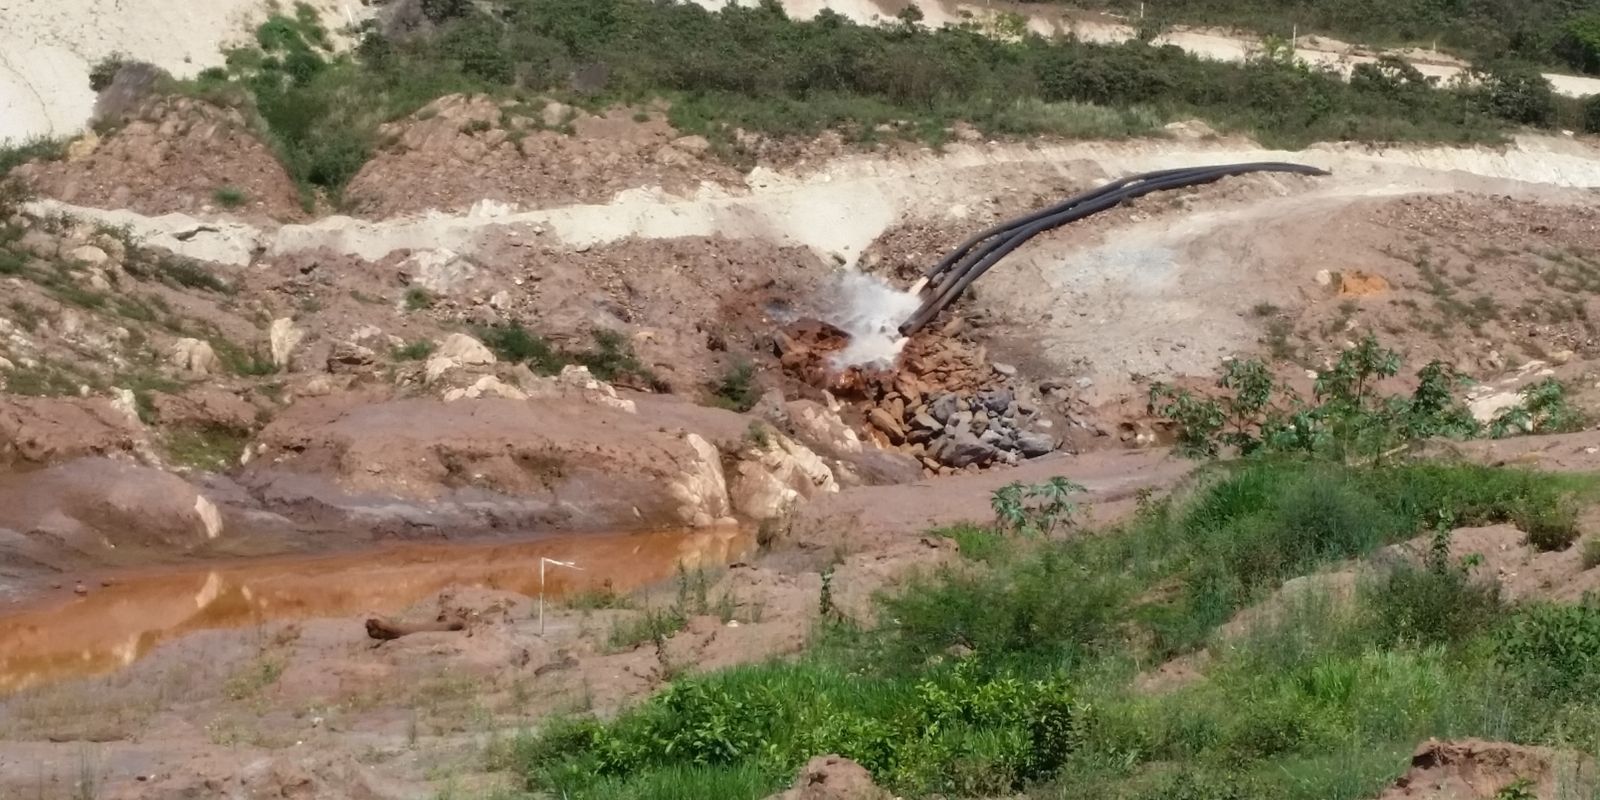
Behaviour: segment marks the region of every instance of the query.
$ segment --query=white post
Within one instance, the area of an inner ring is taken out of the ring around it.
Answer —
[[[1142,21],[1145,17],[1145,3],[1141,1],[1139,8],[1139,16]]]
[[[539,620],[539,633],[542,637],[545,632],[545,619],[544,615],[545,603],[545,566],[549,564],[582,571],[574,562],[567,562],[541,557],[540,561],[538,610]]]

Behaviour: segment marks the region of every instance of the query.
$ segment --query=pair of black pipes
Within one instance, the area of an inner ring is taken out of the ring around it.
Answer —
[[[969,238],[926,272],[913,291],[926,291],[926,299],[917,312],[898,329],[902,336],[908,336],[923,328],[997,262],[1038,234],[1112,208],[1126,201],[1154,192],[1210,183],[1226,177],[1255,172],[1285,172],[1309,175],[1328,175],[1328,171],[1305,165],[1276,162],[1251,163],[1165,170],[1130,176],[1024,216],[1004,222]]]

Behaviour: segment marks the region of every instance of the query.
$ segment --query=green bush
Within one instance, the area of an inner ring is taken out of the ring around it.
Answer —
[[[220,205],[228,209],[236,208],[244,204],[248,199],[245,191],[233,186],[224,186],[216,189],[213,193],[213,199]]]
[[[742,361],[728,368],[721,378],[708,387],[711,405],[742,413],[751,410],[760,400],[761,390],[755,379],[755,368],[751,363]]]
[[[395,360],[410,361],[419,361],[427,359],[437,347],[432,340],[420,339],[418,340],[392,349],[392,356]]]
[[[1367,624],[1378,642],[1390,646],[1400,643],[1441,644],[1458,643],[1493,626],[1502,612],[1498,583],[1492,580],[1474,582],[1465,570],[1453,567],[1429,569],[1407,564],[1396,564],[1361,585],[1360,596],[1364,608],[1369,612]]]
[[[1562,697],[1592,696],[1600,687],[1600,607],[1587,603],[1578,605],[1535,604],[1519,609],[1495,636],[1495,655],[1500,664],[1535,691],[1549,692]]]
[[[409,311],[418,311],[430,308],[434,302],[434,297],[427,289],[420,287],[410,287],[404,295],[404,306]]]

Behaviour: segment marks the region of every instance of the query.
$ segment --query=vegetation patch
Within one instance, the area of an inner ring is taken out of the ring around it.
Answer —
[[[1448,551],[1452,527],[1539,517],[1593,499],[1595,479],[1455,464],[1345,462],[1312,454],[1258,456],[1205,470],[1182,500],[1142,497],[1136,518],[1102,535],[1025,539],[1014,532],[1048,530],[1061,511],[1055,492],[1015,485],[996,492],[997,526],[949,529],[969,560],[881,600],[884,625],[865,631],[826,614],[809,650],[797,660],[678,678],[664,693],[610,721],[574,716],[517,738],[505,754],[530,793],[574,798],[691,797],[762,798],[777,790],[812,756],[834,752],[858,761],[901,796],[1099,798],[1370,798],[1401,774],[1421,739],[1472,737],[1591,750],[1600,743],[1600,716],[1588,699],[1600,685],[1599,612],[1594,606],[1511,605]],[[1423,563],[1393,562],[1370,569],[1352,594],[1307,590],[1275,600],[1281,607],[1236,631],[1221,628],[1247,606],[1272,601],[1287,581],[1374,555],[1382,547],[1431,533],[1433,545]],[[1150,666],[1203,648],[1211,651],[1201,679],[1154,695],[1134,679]],[[670,637],[675,617],[654,615],[649,637]],[[820,605],[830,606],[826,575]]]
[[[1115,45],[1040,37],[1022,27],[1001,35],[976,21],[934,30],[909,14],[897,24],[865,27],[829,11],[809,20],[790,19],[776,2],[710,12],[688,3],[648,3],[637,0],[498,0],[459,4],[431,16],[432,32],[390,39],[370,29],[352,54],[335,54],[309,6],[271,17],[259,30],[256,44],[228,52],[226,68],[205,71],[180,89],[217,102],[247,106],[308,198],[319,190],[334,199],[379,145],[378,128],[450,93],[486,93],[532,107],[551,95],[592,107],[659,97],[670,100],[669,120],[679,131],[707,135],[721,154],[740,156],[736,130],[805,137],[836,128],[855,141],[914,137],[937,145],[948,139],[955,121],[967,121],[989,135],[1056,135],[1100,138],[1154,133],[1168,119],[1200,116],[1225,129],[1249,131],[1275,147],[1331,140],[1470,142],[1496,140],[1509,125],[1579,125],[1584,111],[1559,105],[1539,74],[1511,64],[1488,65],[1460,86],[1439,87],[1398,59],[1357,66],[1355,80],[1296,61],[1290,48],[1274,43],[1247,64],[1229,64],[1138,41]]]

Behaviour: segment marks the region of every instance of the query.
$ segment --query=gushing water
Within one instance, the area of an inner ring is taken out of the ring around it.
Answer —
[[[892,366],[906,343],[897,330],[922,304],[918,295],[897,289],[880,277],[851,270],[841,274],[833,287],[831,309],[827,321],[850,334],[851,340],[848,346],[833,357],[832,366],[838,369],[854,366]]]

